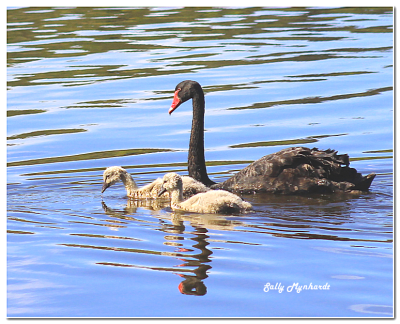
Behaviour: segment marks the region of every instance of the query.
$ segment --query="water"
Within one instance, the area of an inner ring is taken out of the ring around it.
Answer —
[[[67,8],[8,8],[7,115],[8,317],[393,317],[393,13],[390,8]],[[264,195],[244,196],[254,207],[254,212],[244,215],[201,215],[172,212],[168,206],[127,200],[122,184],[115,185],[101,196],[102,172],[107,166],[122,165],[133,175],[140,187],[170,171],[187,174],[187,153],[192,115],[190,103],[184,104],[169,117],[168,112],[176,83],[186,79],[198,80],[206,92],[205,142],[208,171],[212,180],[222,181],[256,159],[289,146],[301,145],[323,149],[332,148],[351,156],[351,164],[364,174],[377,173],[369,194],[358,196],[322,196],[288,197]],[[297,291],[301,286],[326,288]]]

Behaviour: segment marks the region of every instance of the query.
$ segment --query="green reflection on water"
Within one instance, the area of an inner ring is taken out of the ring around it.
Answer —
[[[46,112],[46,110],[36,109],[30,109],[28,110],[7,110],[7,117],[11,117],[15,116],[24,115],[35,114],[42,113]]]
[[[347,99],[359,97],[373,96],[387,91],[392,91],[394,87],[390,86],[381,88],[368,90],[364,92],[344,94],[337,95],[324,97],[316,96],[318,97],[309,97],[305,98],[284,100],[271,102],[265,102],[255,103],[249,106],[241,107],[237,107],[227,108],[230,110],[258,109],[263,108],[268,108],[273,106],[282,105],[304,104],[319,103],[329,101]]]
[[[33,137],[43,136],[54,135],[67,134],[84,132],[88,130],[82,129],[55,129],[53,130],[48,130],[36,131],[25,133],[20,134],[7,137],[7,140],[23,139]]]
[[[168,149],[148,149],[145,148],[141,149],[114,150],[95,152],[73,155],[62,156],[46,158],[34,159],[21,161],[11,162],[7,164],[8,167],[43,164],[63,162],[80,161],[85,160],[100,159],[116,157],[137,155],[144,154],[156,153],[165,152],[171,152],[174,150]]]
[[[332,135],[322,135],[312,136],[305,138],[288,140],[270,141],[255,142],[249,143],[239,144],[235,145],[231,145],[230,148],[235,148],[256,147],[272,146],[291,145],[296,145],[313,143],[318,142],[318,139],[339,136],[348,135],[346,134],[336,134]]]

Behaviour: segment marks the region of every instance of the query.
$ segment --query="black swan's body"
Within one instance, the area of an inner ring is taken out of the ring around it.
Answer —
[[[315,148],[297,147],[286,148],[276,153],[267,155],[252,163],[224,182],[217,184],[208,178],[204,155],[204,117],[205,105],[204,94],[200,84],[194,81],[187,80],[180,83],[176,86],[173,103],[169,111],[170,115],[182,102],[193,99],[193,117],[188,159],[188,175],[214,189],[221,189],[246,193],[261,192],[282,193],[286,194],[299,193],[323,193],[368,191],[375,176],[374,172],[364,177],[354,169],[349,167],[349,158],[347,154],[338,155],[335,150],[319,150]]]

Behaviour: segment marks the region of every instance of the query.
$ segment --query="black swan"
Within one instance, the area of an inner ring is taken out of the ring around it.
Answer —
[[[295,147],[286,148],[278,152],[265,156],[249,165],[230,178],[221,183],[216,183],[209,179],[206,169],[204,154],[204,122],[205,102],[203,89],[197,81],[186,80],[179,83],[175,89],[173,102],[169,111],[169,115],[183,103],[192,98],[193,110],[193,116],[188,158],[188,171],[190,176],[213,189],[221,189],[245,193],[266,192],[288,194],[317,193],[352,192],[352,193],[367,192],[375,176],[374,172],[364,177],[355,169],[349,167],[349,158],[347,154],[338,155],[336,151],[330,149],[324,150],[318,150],[317,148]]]

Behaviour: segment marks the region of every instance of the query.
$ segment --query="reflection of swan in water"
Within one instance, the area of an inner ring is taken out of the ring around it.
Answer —
[[[179,249],[183,255],[177,258],[185,263],[179,265],[179,267],[192,268],[192,270],[181,272],[183,273],[177,273],[180,277],[184,279],[178,286],[179,291],[184,295],[203,296],[208,292],[205,283],[203,282],[208,276],[207,271],[212,268],[210,262],[213,260],[209,258],[213,253],[208,247],[209,243],[210,245],[208,231],[206,228],[192,224],[193,229],[190,233],[194,236],[190,238],[190,242],[195,242],[195,244],[190,243],[192,248],[188,249],[182,248]],[[182,234],[186,232],[184,226],[179,228],[179,233]],[[183,254],[186,250],[189,254]]]
[[[206,294],[207,293],[207,289],[204,283],[201,279],[196,276],[192,276],[180,274],[179,276],[180,276],[186,279],[185,280],[181,282],[178,286],[179,291],[183,294],[188,295],[202,296]],[[205,274],[207,270],[211,268],[211,266],[208,266],[204,265],[205,269],[204,270],[204,274]],[[207,274],[206,277],[208,277]]]
[[[164,239],[168,240],[164,244],[170,246],[176,246],[181,255],[175,257],[184,262],[178,266],[183,267],[195,268],[192,270],[187,270],[181,273],[175,273],[184,279],[178,286],[178,290],[184,295],[203,296],[207,293],[207,288],[204,281],[208,276],[207,271],[212,268],[211,264],[212,260],[209,256],[214,253],[208,247],[215,239],[211,241],[207,230],[212,229],[220,231],[232,231],[238,226],[245,226],[244,223],[238,220],[232,220],[225,216],[213,214],[192,214],[181,211],[174,211],[173,213],[161,214],[157,216],[163,219],[170,219],[173,225],[168,225],[164,223],[163,231],[174,235],[166,235]],[[181,236],[179,234],[190,233],[194,236],[188,240],[196,242],[194,244],[190,243],[191,248],[183,247],[183,242],[187,241],[187,235]],[[193,229],[189,231],[186,228],[187,221]]]
[[[216,184],[210,180],[207,174],[204,155],[204,122],[205,102],[203,89],[198,82],[187,80],[176,85],[172,106],[169,111],[169,115],[181,104],[192,98],[193,116],[188,158],[188,175],[214,189],[221,189],[246,193],[265,192],[291,194],[308,193],[326,193],[360,191],[368,191],[375,176],[374,172],[364,177],[355,169],[349,167],[349,158],[347,154],[339,155],[333,150],[325,150],[311,149],[304,147],[291,147],[263,157],[246,167],[224,182]]]
[[[163,270],[175,273],[183,279],[178,286],[179,292],[186,295],[201,296],[207,294],[207,288],[204,281],[208,276],[207,271],[211,269],[211,261],[210,256],[213,252],[207,246],[211,244],[207,229],[226,230],[234,230],[234,226],[243,226],[244,224],[237,220],[230,220],[225,216],[213,214],[190,214],[178,211],[172,213],[156,212],[153,216],[159,219],[162,225],[160,232],[166,233],[164,245],[175,247],[176,251],[167,251],[163,248],[161,252],[151,251],[151,255],[155,254],[172,257],[182,263],[173,268],[168,267],[164,268],[124,263],[108,262],[102,262],[97,264],[108,266],[131,268],[138,268],[158,271]],[[128,199],[128,205],[122,210],[114,209],[107,207],[106,203],[102,200],[102,206],[106,214],[113,218],[122,219],[126,221],[138,221],[132,214],[136,212],[136,207],[147,207],[145,203],[157,202],[162,204],[168,205],[170,201],[154,199],[143,200]],[[189,223],[193,229],[188,232],[186,231],[184,221]],[[182,242],[186,242],[185,246],[184,248]],[[190,232],[190,238],[186,237]],[[143,253],[150,253],[144,250]]]
[[[135,182],[130,174],[123,168],[119,166],[114,166],[106,169],[103,174],[103,179],[104,181],[102,189],[102,193],[108,188],[117,182],[122,181],[125,187],[127,192],[127,196],[131,198],[157,198],[158,191],[159,191],[162,183],[162,179],[158,178],[151,183],[140,188],[138,188]],[[183,195],[186,199],[198,193],[202,192],[206,192],[210,190],[206,186],[190,177],[186,176],[182,176],[183,186]],[[161,197],[168,198],[168,194],[166,193]]]
[[[203,193],[200,193],[186,200],[183,199],[182,192],[182,177],[175,173],[168,173],[164,175],[161,188],[158,195],[164,194],[167,190],[170,195],[171,201],[171,208],[173,209],[182,210],[199,213],[208,213],[225,214],[245,212],[251,210],[252,207],[250,203],[242,200],[239,196],[224,190],[214,190]]]

